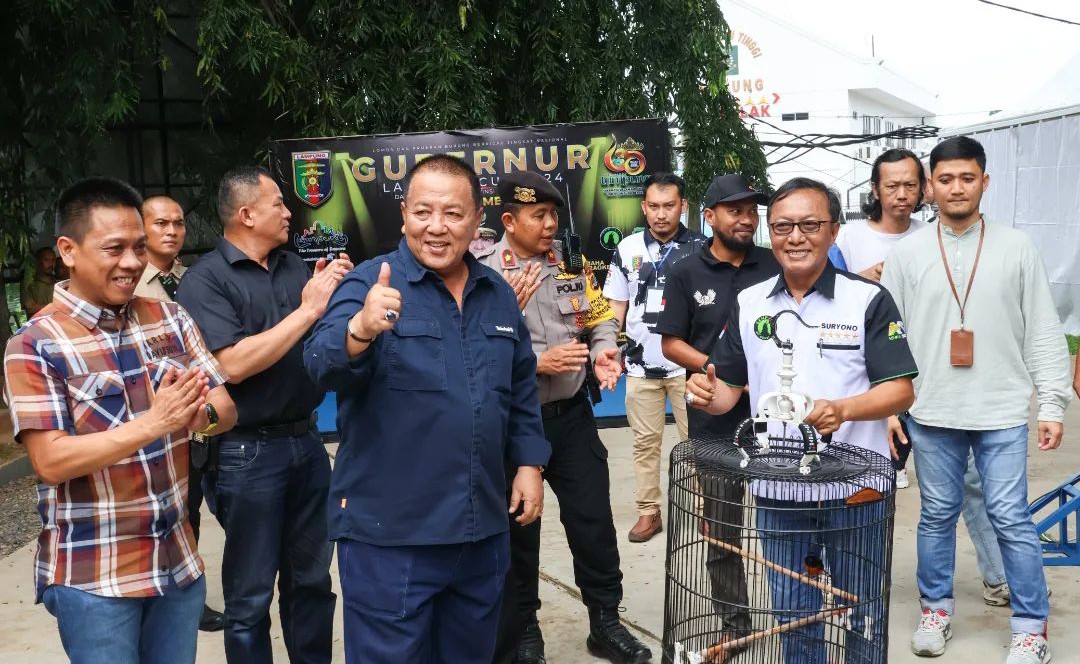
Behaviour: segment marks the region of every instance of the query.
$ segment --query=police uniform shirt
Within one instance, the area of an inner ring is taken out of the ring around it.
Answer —
[[[697,350],[707,355],[711,353],[728,321],[738,293],[744,288],[780,274],[780,267],[771,250],[756,246],[750,248],[739,266],[717,260],[707,242],[692,256],[674,266],[667,278],[664,291],[665,304],[653,333],[661,336],[666,335],[681,339]],[[724,415],[712,416],[695,409],[689,409],[693,433],[704,432],[731,437],[738,424],[751,415],[749,397],[744,393],[734,408]]]
[[[172,294],[169,293],[162,279],[162,273],[153,263],[148,262],[141,277],[136,285],[135,295],[152,298],[164,301],[173,301],[179,283],[187,269],[180,261],[175,261],[166,276],[166,280],[171,277]]]
[[[311,276],[311,270],[297,254],[279,249],[272,250],[268,256],[266,269],[227,240],[221,237],[215,249],[202,256],[183,276],[175,299],[187,309],[203,333],[208,349],[215,352],[273,327],[301,306],[303,289]],[[308,418],[323,399],[324,393],[308,376],[304,368],[302,342],[297,342],[282,358],[265,370],[237,384],[229,383],[225,385],[236,406],[239,426],[254,427],[289,423]]]
[[[776,337],[793,342],[795,377],[791,391],[806,394],[813,399],[835,400],[862,394],[876,384],[898,378],[916,376],[917,368],[907,343],[903,322],[892,298],[880,285],[847,272],[835,270],[830,263],[809,292],[797,303],[788,291],[782,274],[749,287],[738,294],[731,324],[719,341],[710,359],[715,365],[717,378],[733,386],[749,385],[752,408],[756,411],[757,401],[762,394],[779,390],[778,372],[782,359],[781,350],[767,334],[763,320],[785,310],[795,310],[812,328],[804,327],[792,314],[781,316],[776,322]],[[889,459],[886,419],[870,421],[851,421],[843,423],[834,435],[834,441],[865,448]],[[769,433],[779,436],[797,436],[797,432],[773,421]]]
[[[515,255],[504,235],[500,242],[480,252],[476,257],[484,264],[500,272],[521,270],[531,261],[541,261],[540,285],[522,311],[532,340],[532,347],[538,362],[541,354],[552,347],[581,339],[590,344],[590,361],[594,361],[601,350],[616,348],[617,325],[607,301],[599,288],[594,274],[585,259],[585,269],[579,274],[568,273],[563,268],[561,250],[555,246],[546,254],[530,259],[521,259]],[[537,375],[540,401],[544,404],[573,397],[582,389],[587,370],[583,367],[578,372],[549,375]]]
[[[677,264],[708,242],[702,235],[681,225],[674,237],[666,244],[661,245],[647,228],[622,240],[614,252],[604,287],[604,295],[611,300],[628,302],[625,326],[629,341],[625,353],[626,372],[630,377],[668,378],[680,375],[685,371],[677,364],[664,357],[661,348],[661,339],[654,329],[665,306],[663,294],[667,277]]]

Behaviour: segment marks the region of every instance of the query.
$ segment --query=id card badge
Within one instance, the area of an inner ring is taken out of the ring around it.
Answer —
[[[650,288],[647,292],[646,304],[645,309],[645,313],[658,313],[662,312],[664,308],[663,293],[663,289],[654,288]]]
[[[950,362],[952,367],[969,367],[973,366],[973,352],[974,336],[971,330],[961,328],[961,329],[952,329],[950,341]]]

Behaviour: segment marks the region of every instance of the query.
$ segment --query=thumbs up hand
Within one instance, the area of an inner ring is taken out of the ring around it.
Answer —
[[[383,332],[392,328],[400,315],[402,304],[401,293],[390,286],[391,268],[387,261],[381,264],[377,281],[371,288],[366,296],[363,308],[353,316],[349,323],[349,329],[353,331],[355,335],[364,338],[373,338]]]
[[[707,411],[713,400],[717,387],[717,381],[714,364],[709,363],[705,374],[695,373],[689,378],[686,384],[686,400],[689,405]]]

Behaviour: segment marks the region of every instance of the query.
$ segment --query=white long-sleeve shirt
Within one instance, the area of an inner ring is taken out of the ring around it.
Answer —
[[[965,327],[974,333],[974,359],[972,367],[960,368],[950,366],[950,331],[960,327],[960,312],[949,285],[938,243],[938,221],[926,229],[900,240],[885,262],[881,283],[892,293],[905,324],[908,341],[920,372],[915,382],[916,400],[910,414],[920,424],[954,429],[987,430],[1010,428],[1027,422],[1033,388],[1038,398],[1038,420],[1061,422],[1071,397],[1070,359],[1062,325],[1052,300],[1045,268],[1036,248],[1025,233],[1003,225],[987,222],[983,249],[965,311]],[[958,236],[946,225],[941,226],[944,249],[962,302],[979,242],[980,224],[976,223]]]

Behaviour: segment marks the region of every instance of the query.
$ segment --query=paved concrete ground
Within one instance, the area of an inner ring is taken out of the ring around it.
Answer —
[[[659,662],[659,639],[663,624],[664,539],[659,537],[646,544],[629,544],[624,537],[636,518],[633,502],[632,437],[626,428],[601,432],[610,452],[613,501],[625,576],[625,620],[651,644]],[[66,661],[53,621],[43,607],[33,605],[31,570],[32,544],[0,561],[0,662],[7,664],[57,664]],[[554,664],[573,664],[595,662],[583,649],[588,619],[584,608],[574,596],[571,560],[558,519],[558,506],[549,492],[545,518],[541,622],[548,642],[548,660]],[[981,600],[981,589],[971,544],[962,533],[959,541],[956,595],[959,609],[954,622],[954,637],[942,662],[990,664],[1004,659],[1008,637],[1008,609],[986,607]],[[915,534],[919,501],[916,487],[899,493],[895,540],[889,662],[902,663],[921,661],[911,655],[906,643],[916,619]],[[1056,664],[1080,663],[1080,576],[1075,568],[1047,568],[1053,592],[1051,634]],[[1030,458],[1032,496],[1048,491],[1080,469],[1080,406],[1073,405],[1068,412],[1066,444],[1056,453],[1041,453],[1033,449]],[[213,518],[206,513],[202,548],[210,573],[210,605],[222,607],[219,575],[222,535]],[[199,663],[214,664],[224,662],[220,633],[199,635]],[[335,640],[336,661],[344,661],[339,612]],[[274,636],[278,662],[287,662],[283,643],[275,625]],[[675,443],[674,427],[667,427],[666,451]]]

